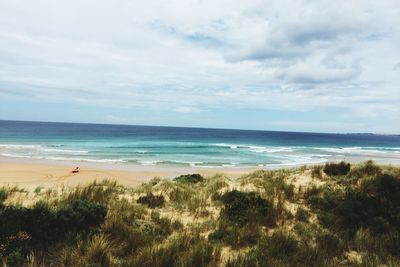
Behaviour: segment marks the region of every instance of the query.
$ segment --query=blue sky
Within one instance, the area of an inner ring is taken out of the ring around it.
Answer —
[[[397,0],[375,1],[252,1],[194,1],[190,0],[160,1],[108,1],[102,0],[68,1],[39,0],[35,1],[0,0],[0,119],[138,124],[302,131],[400,133],[400,5]]]

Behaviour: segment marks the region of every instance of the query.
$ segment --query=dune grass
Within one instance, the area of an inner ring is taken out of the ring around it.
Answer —
[[[213,177],[204,177],[194,174],[181,176],[174,180],[156,178],[136,188],[127,188],[120,186],[114,181],[99,181],[72,188],[61,187],[27,192],[15,187],[0,187],[0,261],[5,266],[239,266],[400,266],[400,167],[379,166],[370,161],[361,164],[353,165],[342,162],[323,165],[271,171],[258,171],[234,180],[221,174]],[[31,198],[30,202],[20,202],[21,197]]]

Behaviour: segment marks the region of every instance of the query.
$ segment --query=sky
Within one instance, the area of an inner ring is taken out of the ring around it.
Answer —
[[[126,1],[88,0],[80,1],[38,0],[32,1],[0,0],[0,119],[178,126],[322,132],[345,132],[400,133],[400,4],[398,0],[357,0],[340,1],[284,0],[276,1],[194,0]]]

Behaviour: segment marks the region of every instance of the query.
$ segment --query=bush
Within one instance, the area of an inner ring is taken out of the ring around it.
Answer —
[[[162,207],[164,204],[164,196],[162,195],[153,195],[151,192],[147,194],[147,195],[139,197],[139,198],[136,203],[145,204],[150,208]]]
[[[201,182],[205,179],[199,174],[188,174],[186,175],[182,175],[173,179],[174,181],[182,183],[196,183]]]
[[[25,262],[25,254],[23,253],[18,249],[16,249],[9,254],[6,259],[6,266],[15,267],[23,266]]]
[[[62,242],[69,232],[85,234],[94,227],[98,227],[103,221],[106,214],[106,209],[102,206],[86,201],[78,200],[60,209],[56,210],[49,208],[46,204],[40,202],[31,208],[8,206],[0,210],[0,242],[4,247],[3,254],[8,255],[18,250],[26,256],[30,250],[46,250],[57,242]]]
[[[34,191],[35,194],[40,194],[40,193],[43,189],[45,187],[41,186],[37,186]]]
[[[271,224],[274,222],[273,209],[272,204],[266,200],[260,197],[257,193],[253,192],[244,192],[233,190],[234,191],[227,192],[222,195],[221,199],[224,205],[224,209],[220,213],[225,217],[232,222],[239,225],[243,225],[251,221],[266,224]]]
[[[298,241],[294,237],[289,234],[285,233],[281,231],[276,231],[271,236],[267,237],[261,239],[258,245],[258,250],[267,257],[271,257],[280,260],[284,260],[291,257],[297,252],[298,248]]]
[[[0,188],[0,205],[7,199],[8,195],[8,193],[6,189],[4,188]]]
[[[382,174],[384,175],[379,176],[374,179],[373,184],[376,188],[376,192],[371,193],[378,197],[383,201],[386,202],[390,202],[386,204],[388,204],[395,207],[400,206],[400,179],[391,175],[387,174]]]
[[[353,170],[351,171],[349,175],[358,178],[364,178],[369,176],[372,177],[382,174],[382,170],[379,166],[375,165],[373,161],[369,160],[370,161],[367,161],[363,164],[362,165],[358,166]]]
[[[295,218],[299,221],[305,222],[309,220],[308,219],[310,215],[308,211],[300,207],[299,207],[296,212]]]
[[[100,225],[103,221],[105,217],[107,212],[106,208],[101,205],[92,202],[81,200],[76,200],[70,204],[58,210],[55,214],[56,220],[58,227],[61,227],[61,232],[80,232],[88,230],[92,227],[96,227]]]
[[[324,173],[330,176],[338,176],[345,175],[349,172],[351,168],[351,164],[343,161],[339,162],[341,163],[326,163],[323,169]]]
[[[316,239],[317,247],[320,253],[327,256],[332,257],[341,254],[344,247],[340,238],[332,233],[327,232],[319,235],[317,235]]]
[[[367,224],[370,231],[375,234],[381,234],[389,231],[390,227],[390,224],[385,218],[381,217],[377,216],[379,217],[374,217],[368,220],[366,223]]]
[[[255,266],[304,266],[298,263],[303,262],[304,258],[299,255],[299,248],[298,241],[292,236],[282,231],[276,231],[271,236],[267,236],[260,239],[256,247],[252,249],[246,254],[244,256],[240,256],[234,260],[229,260],[227,266],[233,266],[240,267],[244,266],[248,267]]]
[[[355,189],[348,189],[345,193],[335,190],[328,190],[320,197],[310,198],[309,203],[315,208],[319,209],[318,218],[323,225],[340,233],[352,236],[358,229],[363,228],[369,229],[375,233],[382,233],[388,231],[390,227],[400,228],[400,220],[398,212],[400,205],[397,201],[396,194],[395,185],[392,177],[386,176],[382,176],[373,181],[376,185],[375,191],[368,193]]]
[[[208,239],[211,241],[221,241],[230,246],[237,248],[245,246],[252,245],[256,244],[258,240],[261,235],[261,229],[259,225],[254,223],[250,223],[243,226],[237,225],[225,220],[221,220],[219,224],[217,229],[209,234]]]

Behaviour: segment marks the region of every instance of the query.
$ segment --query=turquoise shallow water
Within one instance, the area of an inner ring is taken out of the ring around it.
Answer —
[[[70,161],[101,162],[116,164],[162,165],[183,166],[211,167],[256,166],[282,166],[313,163],[319,163],[331,160],[346,159],[371,159],[389,163],[400,160],[400,135],[346,134],[332,134],[236,130],[140,126],[59,123],[0,121],[0,157]]]

